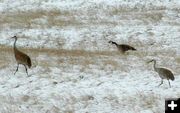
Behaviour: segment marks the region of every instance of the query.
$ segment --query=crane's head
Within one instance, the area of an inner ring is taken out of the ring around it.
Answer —
[[[153,59],[149,61],[146,63],[157,62],[155,61],[157,60]]]
[[[112,43],[112,41],[107,42],[110,43]]]
[[[17,36],[16,36],[11,37],[17,40]]]

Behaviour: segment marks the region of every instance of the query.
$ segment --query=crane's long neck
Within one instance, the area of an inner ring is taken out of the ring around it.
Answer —
[[[16,45],[17,39],[15,39],[14,44],[14,51],[17,50]]]
[[[154,70],[157,71],[156,62],[156,60],[154,60]]]

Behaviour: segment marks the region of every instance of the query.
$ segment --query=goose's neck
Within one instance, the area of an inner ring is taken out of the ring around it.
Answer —
[[[114,43],[117,47],[118,44],[116,42],[112,42],[113,45]]]

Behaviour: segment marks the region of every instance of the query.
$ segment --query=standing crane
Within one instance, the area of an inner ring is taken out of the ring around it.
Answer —
[[[125,53],[126,51],[131,50],[135,51],[137,50],[133,47],[125,44],[117,44],[116,42],[110,41],[108,42],[115,45],[116,45],[116,46],[120,52]]]
[[[161,84],[160,82],[159,86],[163,84],[163,79],[167,79],[170,87],[171,87],[170,81],[168,80],[173,80],[171,81],[175,80],[173,73],[168,69],[164,68],[160,68],[156,67],[156,60],[155,59],[151,60],[147,63],[154,62],[154,69],[159,75],[161,79]]]
[[[17,68],[14,74],[15,75],[18,70],[19,66],[19,64],[25,65],[24,66],[26,70],[27,76],[28,74],[27,67],[26,67],[27,65],[30,69],[31,65],[31,60],[29,56],[22,52],[17,49],[16,45],[17,37],[15,36],[11,37],[15,39],[14,44],[14,52],[15,58],[17,62],[18,66],[17,64]]]

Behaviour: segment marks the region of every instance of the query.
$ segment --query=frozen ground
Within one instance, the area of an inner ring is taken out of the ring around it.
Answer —
[[[179,0],[150,0],[146,1],[140,0],[93,0],[89,1],[85,0],[45,0],[40,2],[40,0],[0,0],[0,10],[1,14],[0,21],[0,104],[0,112],[5,113],[100,113],[164,113],[164,99],[172,97],[180,97],[180,87],[179,85],[180,77],[180,9],[179,8],[180,4]],[[19,71],[15,76],[13,74],[16,68],[16,63],[13,55],[12,46],[14,40],[9,38],[15,35],[19,37],[17,44],[19,49],[27,53],[32,59],[33,65],[29,72],[31,76],[27,77],[23,66],[20,66]],[[159,87],[160,79],[153,69],[151,64],[145,63],[152,58],[158,59],[158,66],[169,67],[175,75],[175,81],[171,82],[172,88],[168,88],[168,82],[165,80],[163,85]],[[124,43],[129,44],[137,48],[138,52],[129,52],[125,56],[116,51],[116,48],[108,43],[109,40],[117,41],[119,43]]]

